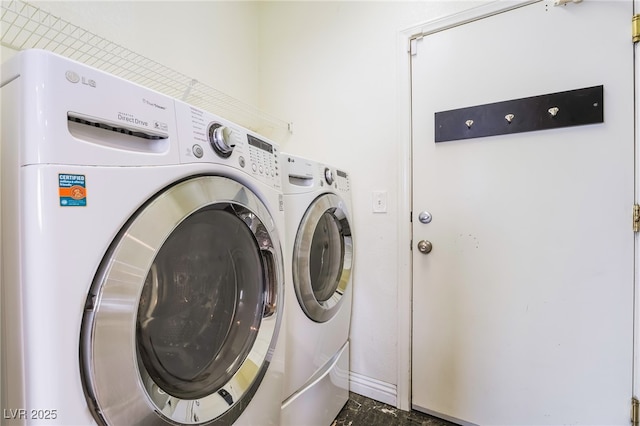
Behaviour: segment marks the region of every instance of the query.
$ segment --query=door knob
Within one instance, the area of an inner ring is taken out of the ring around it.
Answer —
[[[420,241],[419,241],[417,246],[419,251],[423,254],[427,254],[431,252],[433,247],[432,243],[430,241],[422,240]]]

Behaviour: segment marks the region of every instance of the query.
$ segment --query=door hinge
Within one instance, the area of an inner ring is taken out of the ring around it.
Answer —
[[[640,421],[640,401],[635,397],[632,398],[631,418],[631,422],[632,426],[638,426]]]
[[[638,204],[634,204],[633,209],[633,231],[636,232],[640,232],[640,205]]]
[[[640,14],[637,14],[632,17],[632,41],[633,43],[637,43],[640,39]]]

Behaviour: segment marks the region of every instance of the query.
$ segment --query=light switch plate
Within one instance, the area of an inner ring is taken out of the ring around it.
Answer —
[[[372,211],[375,213],[387,213],[387,191],[372,191]]]

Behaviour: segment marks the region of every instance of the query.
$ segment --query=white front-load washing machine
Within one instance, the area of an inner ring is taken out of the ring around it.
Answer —
[[[282,153],[281,158],[286,221],[285,268],[291,273],[286,275],[287,284],[285,293],[287,342],[284,395],[282,414],[282,425],[326,426],[330,424],[348,400],[349,386],[349,336],[352,296],[353,243],[350,183],[348,174],[342,170],[297,156]]]
[[[3,420],[6,424],[107,425],[213,424],[278,425],[280,421],[286,334],[280,331],[283,315],[284,268],[281,247],[284,226],[278,146],[258,135],[194,107],[97,70],[44,51],[32,50],[21,52],[2,66],[2,393]]]

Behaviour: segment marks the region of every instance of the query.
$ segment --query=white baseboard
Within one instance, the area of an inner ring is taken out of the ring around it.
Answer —
[[[395,384],[391,384],[356,373],[350,371],[349,378],[350,391],[364,396],[396,407],[397,405],[397,389]]]

